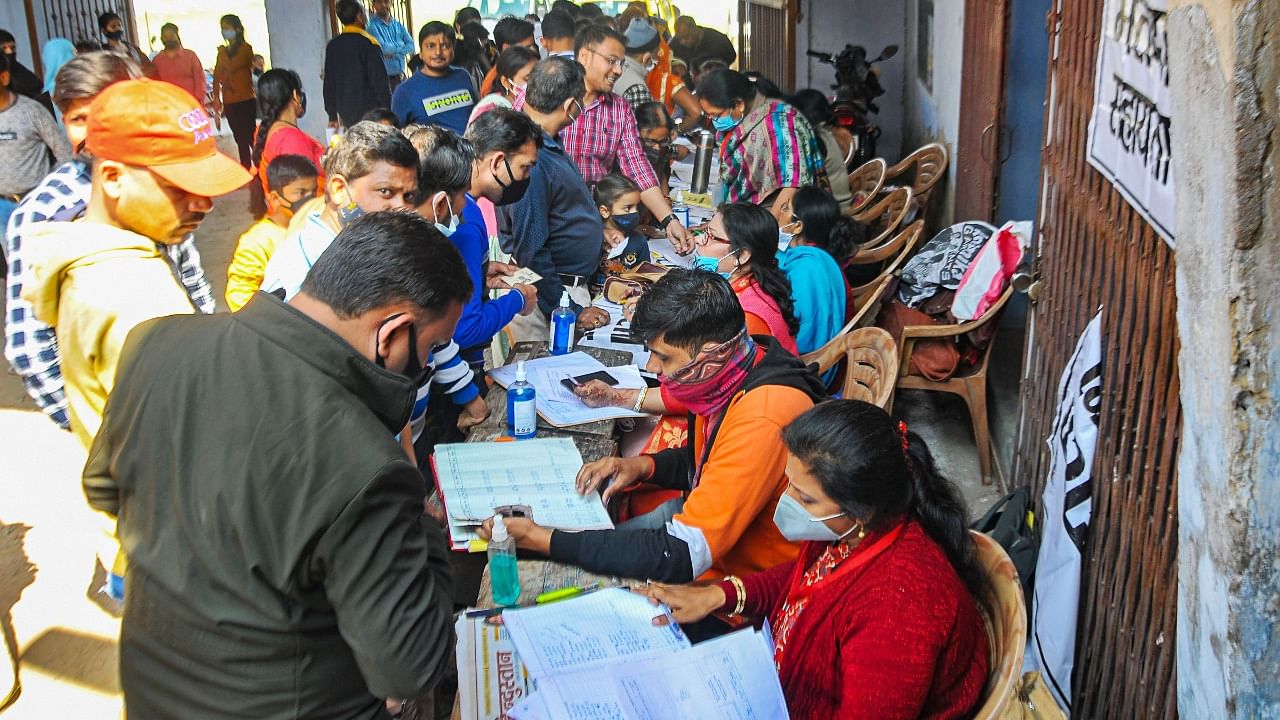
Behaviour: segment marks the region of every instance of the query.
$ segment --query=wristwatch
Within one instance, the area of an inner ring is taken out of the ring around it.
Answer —
[[[658,228],[664,230],[665,230],[670,223],[674,220],[676,220],[676,215],[673,213],[669,214],[658,223]]]

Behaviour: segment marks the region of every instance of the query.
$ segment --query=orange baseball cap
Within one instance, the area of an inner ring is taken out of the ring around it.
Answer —
[[[199,196],[213,197],[232,192],[250,181],[251,174],[235,160],[217,151],[212,123],[200,104],[186,91],[169,83],[147,79],[137,79],[112,84],[99,94],[90,107],[85,148],[95,157],[147,168],[177,187]]]

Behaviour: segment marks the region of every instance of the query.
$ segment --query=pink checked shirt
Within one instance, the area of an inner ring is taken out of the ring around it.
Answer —
[[[603,93],[592,103],[586,107],[574,123],[561,130],[558,137],[565,150],[589,185],[593,185],[613,169],[615,160],[622,173],[638,185],[642,191],[657,186],[658,180],[643,151],[633,110],[624,98],[614,93]],[[520,90],[513,104],[516,109],[524,109],[524,92]]]

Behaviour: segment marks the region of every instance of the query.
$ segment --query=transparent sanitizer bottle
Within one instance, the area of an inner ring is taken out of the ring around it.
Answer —
[[[559,307],[552,313],[550,325],[550,350],[552,355],[564,355],[572,352],[574,343],[576,316],[570,305],[570,296],[568,290],[564,290]]]
[[[527,380],[525,361],[517,361],[515,382],[510,385],[507,391],[507,425],[510,436],[518,440],[530,439],[536,437],[536,390]]]
[[[512,606],[517,604],[520,594],[520,589],[515,542],[509,535],[503,517],[499,515],[494,518],[491,538],[488,543],[488,562],[493,599],[495,606]]]

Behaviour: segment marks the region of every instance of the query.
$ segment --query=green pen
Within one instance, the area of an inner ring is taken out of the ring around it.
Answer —
[[[567,587],[546,592],[535,597],[535,604],[543,604],[571,598],[589,591],[598,588],[597,584],[586,588],[575,586]]]

